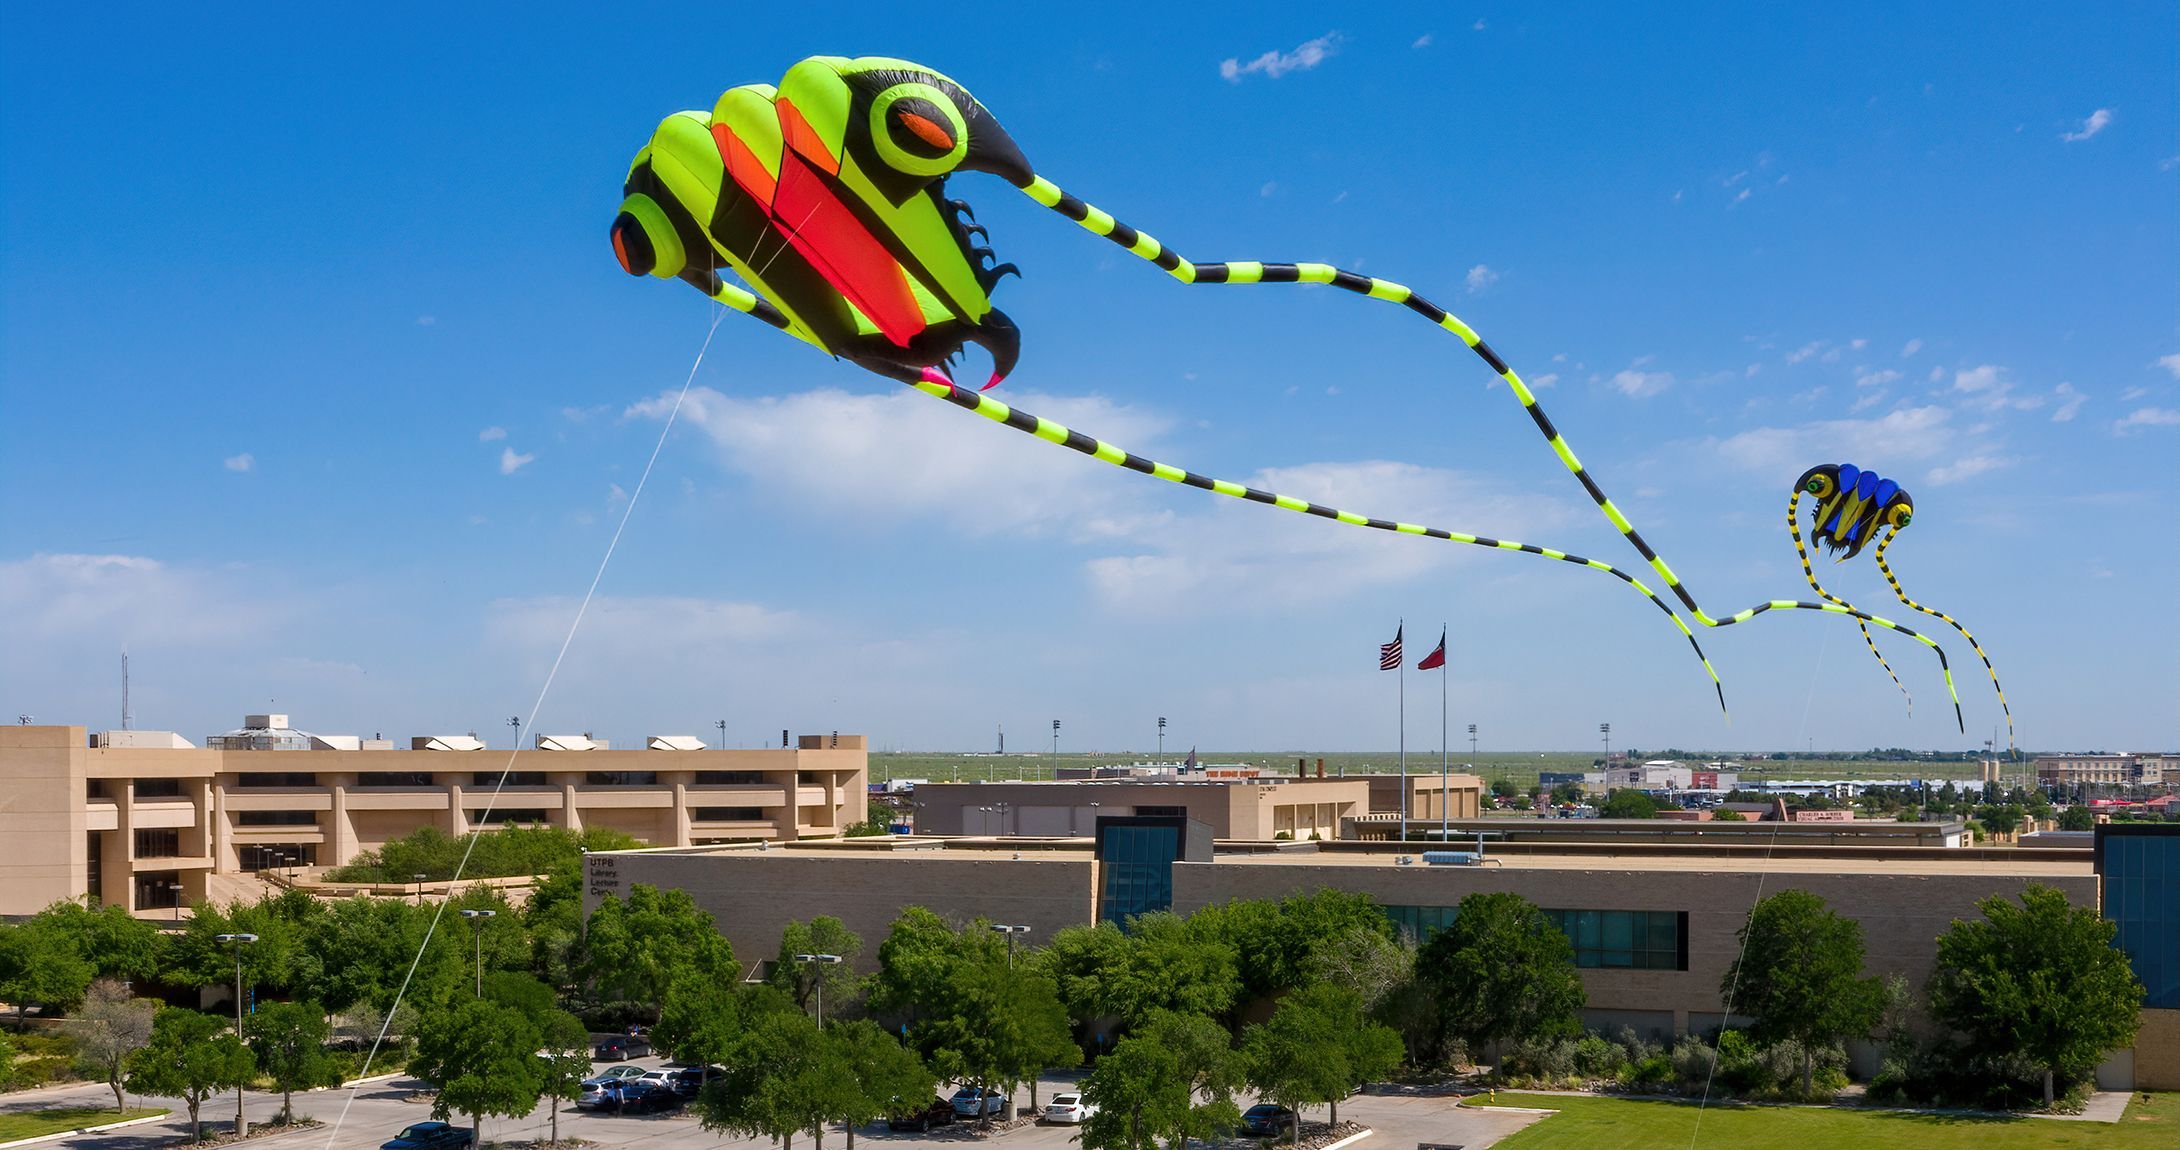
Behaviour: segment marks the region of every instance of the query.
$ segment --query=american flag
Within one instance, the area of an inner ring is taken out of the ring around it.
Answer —
[[[1397,629],[1395,639],[1389,643],[1380,646],[1380,670],[1396,670],[1402,665],[1402,637],[1404,626]]]

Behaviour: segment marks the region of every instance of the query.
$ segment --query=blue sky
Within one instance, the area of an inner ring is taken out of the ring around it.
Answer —
[[[269,704],[320,732],[486,732],[530,706],[712,316],[685,286],[623,276],[604,240],[628,159],[658,119],[818,53],[905,55],[974,90],[1048,177],[1197,259],[1322,260],[1408,282],[1461,314],[1531,380],[1573,447],[1713,614],[1807,593],[1779,521],[1789,484],[1809,464],[1850,460],[1904,480],[1919,512],[1891,556],[1909,592],[1967,622],[1997,661],[2026,747],[2170,747],[2180,680],[2172,501],[2180,438],[2178,20],[2169,6],[1766,7],[1254,6],[1243,16],[1150,7],[1084,20],[1016,7],[898,7],[814,20],[747,4],[636,5],[561,11],[519,5],[12,12],[0,49],[0,706],[50,722],[118,724],[118,651],[132,651],[137,724],[201,737]],[[1897,636],[1879,640],[1916,697],[1913,717],[1845,620],[1792,613],[1702,635],[1735,709],[1729,728],[1681,638],[1613,580],[1557,563],[1369,533],[1155,483],[989,425],[728,316],[538,723],[611,737],[844,729],[899,749],[1042,745],[1058,716],[1065,750],[1148,748],[1161,713],[1176,744],[1238,749],[1390,748],[1395,688],[1374,657],[1400,617],[1418,654],[1450,624],[1452,723],[1479,722],[1484,747],[1589,747],[1606,720],[1623,746],[1966,748],[2001,718],[1967,644],[1931,619],[1956,666],[1970,734],[1955,731],[1929,653]],[[1026,335],[1007,399],[1164,460],[1363,511],[1638,563],[1475,358],[1404,311],[1316,287],[1185,288],[985,176],[952,182],[1023,274],[996,294]],[[1830,588],[1878,614],[1901,614],[1868,558],[1828,570]],[[1410,674],[1410,746],[1436,746],[1436,676]]]

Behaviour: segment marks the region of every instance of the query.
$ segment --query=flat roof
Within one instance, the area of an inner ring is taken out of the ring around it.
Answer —
[[[1816,857],[1799,853],[1757,857],[1689,852],[1684,853],[1574,854],[1527,853],[1492,855],[1487,844],[1485,867],[1519,870],[1547,870],[1765,873],[1774,874],[1968,874],[2043,877],[2086,877],[2094,873],[2090,859],[2063,857],[2074,852],[2034,849],[2017,851],[2022,857],[1995,860],[1980,852],[1973,857],[1952,849],[1930,848],[1927,856],[1903,858],[1897,849],[1862,858],[1830,851]],[[1218,854],[1213,863],[1246,866],[1318,866],[1411,869],[1396,862],[1394,852],[1269,852]],[[1415,869],[1469,869],[1449,866],[1433,868],[1422,862],[1422,849],[1400,852],[1413,859]]]

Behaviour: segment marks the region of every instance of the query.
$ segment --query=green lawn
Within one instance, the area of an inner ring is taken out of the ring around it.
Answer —
[[[0,1113],[0,1143],[51,1134],[68,1132],[87,1127],[139,1118],[163,1116],[171,1112],[165,1109],[133,1109],[122,1111],[110,1108],[73,1107],[69,1108],[51,1108]]]
[[[1529,1095],[1501,1091],[1499,1104],[1560,1110],[1499,1144],[1498,1150],[1597,1150],[1604,1148],[1680,1150],[1879,1150],[2065,1150],[2069,1148],[2167,1150],[2180,1145],[2180,1108],[2168,1094],[2132,1102],[2121,1122],[2112,1124],[2027,1118],[2009,1119],[1952,1117],[1809,1108],[1712,1105],[1701,1113],[1700,1133],[1696,1125],[1698,1107],[1688,1103]]]

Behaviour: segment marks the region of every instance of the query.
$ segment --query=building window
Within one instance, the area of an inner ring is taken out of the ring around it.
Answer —
[[[136,858],[171,858],[180,856],[179,833],[177,829],[142,829],[134,832]]]
[[[316,812],[308,810],[249,810],[236,812],[235,819],[237,825],[244,827],[286,826],[316,826]]]
[[[92,832],[87,836],[86,853],[87,866],[86,879],[86,889],[91,905],[95,907],[103,903],[103,847],[104,835],[99,832]]]
[[[505,774],[504,786],[541,786],[548,785],[545,771],[510,771]],[[471,786],[482,788],[492,788],[502,785],[501,777],[498,772],[481,771],[473,773]]]
[[[1100,920],[1125,925],[1129,918],[1142,914],[1171,909],[1173,896],[1173,865],[1179,854],[1181,828],[1176,825],[1152,826],[1111,825],[1101,828],[1098,853],[1102,878],[1099,910]]]
[[[238,852],[241,869],[247,872],[278,869],[294,866],[315,866],[315,846],[311,844],[249,844],[241,847]]]
[[[182,798],[181,780],[172,778],[135,779],[133,791],[136,799]]]
[[[650,786],[657,784],[657,773],[653,771],[624,771],[606,772],[594,771],[585,773],[586,784],[594,786]]]
[[[182,885],[176,872],[154,872],[136,875],[134,909],[170,909],[182,905]]]
[[[305,772],[267,772],[238,774],[233,785],[239,787],[313,787],[318,785],[315,773]]]
[[[1543,913],[1558,925],[1573,946],[1576,967],[1587,969],[1687,970],[1687,916],[1685,912],[1554,909],[1545,909]],[[1398,928],[1422,943],[1452,924],[1457,914],[1457,907],[1389,906],[1383,908]]]
[[[766,817],[762,807],[696,807],[691,810],[692,821],[703,822],[722,822],[763,821]]]
[[[694,786],[762,785],[768,782],[762,772],[752,771],[694,771]]]
[[[1134,807],[1134,812],[1137,816],[1146,817],[1163,817],[1182,818],[1187,816],[1188,810],[1186,806],[1168,806],[1147,805]]]
[[[470,814],[471,822],[482,825],[504,825],[509,824],[532,825],[545,825],[549,823],[548,813],[541,809],[496,808],[489,811],[477,811]]]
[[[2147,824],[2108,824],[2098,827],[2095,841],[2096,869],[2103,879],[2102,914],[2118,926],[2113,944],[2129,956],[2136,976],[2146,989],[2144,1007],[2164,1009],[2180,1008],[2180,825]]]
[[[357,786],[362,787],[428,787],[434,785],[433,775],[430,771],[412,772],[375,772],[359,774],[357,778]]]
[[[103,799],[107,797],[104,780],[92,778],[86,780],[86,796],[87,800]]]
[[[821,786],[827,782],[827,776],[819,772],[804,770],[797,772],[798,783],[802,785]]]

